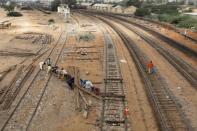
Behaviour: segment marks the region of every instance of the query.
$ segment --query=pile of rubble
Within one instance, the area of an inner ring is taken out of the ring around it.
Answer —
[[[94,40],[95,38],[94,34],[90,33],[85,33],[87,34],[80,34],[79,36],[79,40],[88,41]]]
[[[50,44],[52,41],[52,36],[47,34],[35,33],[25,33],[20,35],[15,37],[17,38],[16,39],[31,40],[33,44]]]

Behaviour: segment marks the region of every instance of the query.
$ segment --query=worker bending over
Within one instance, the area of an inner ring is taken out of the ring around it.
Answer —
[[[43,66],[47,63],[43,62],[40,62],[39,64],[40,70],[43,70]]]

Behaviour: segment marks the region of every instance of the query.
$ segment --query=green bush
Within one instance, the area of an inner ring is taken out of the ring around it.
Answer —
[[[6,5],[4,6],[4,10],[10,12],[14,11],[15,6],[12,2],[10,5]]]
[[[149,8],[150,9],[152,13],[159,14],[178,14],[178,6],[176,5],[148,5],[143,8]]]
[[[149,9],[145,8],[138,8],[135,13],[136,16],[140,16],[141,17],[146,16],[151,14]]]
[[[127,0],[126,3],[126,5],[127,7],[132,5],[139,8],[140,7],[141,7],[142,2],[139,0]]]
[[[60,0],[55,0],[51,2],[51,10],[53,11],[57,11],[57,7],[61,4]]]
[[[179,16],[174,16],[171,22],[169,23],[174,24],[178,24],[182,21],[186,21],[184,20],[189,19],[189,16],[183,16],[177,15]]]
[[[10,12],[6,14],[8,15],[7,16],[19,17],[23,15],[19,12]]]
[[[165,14],[161,14],[163,15],[158,15],[158,20],[161,21],[167,22],[171,22],[173,18],[172,17],[172,16]]]
[[[188,28],[194,27],[196,31],[197,29],[197,19],[194,18],[190,16],[186,15],[179,15],[175,16],[173,15],[163,14],[158,16],[159,21],[161,21],[169,23],[174,24],[179,27]]]
[[[194,27],[194,30],[197,30],[197,19],[193,18],[188,18],[190,19],[186,19],[182,21],[178,24],[176,25],[179,27],[185,28],[189,28]]]
[[[188,8],[190,9],[184,10],[184,12],[188,12],[188,13],[193,11],[192,8]]]
[[[51,23],[55,23],[54,19],[49,19],[48,22]]]

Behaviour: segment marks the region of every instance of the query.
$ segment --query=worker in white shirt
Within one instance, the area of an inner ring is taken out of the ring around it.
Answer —
[[[47,63],[43,62],[40,62],[39,64],[40,70],[43,70],[43,66]]]
[[[47,70],[47,74],[49,74],[51,72],[52,68],[49,64]]]
[[[93,86],[92,82],[88,80],[84,83],[86,84],[83,86],[87,89],[90,89],[91,90]]]
[[[66,78],[67,73],[68,74],[66,70],[63,68],[62,69],[61,74],[61,78],[63,81],[65,77]]]

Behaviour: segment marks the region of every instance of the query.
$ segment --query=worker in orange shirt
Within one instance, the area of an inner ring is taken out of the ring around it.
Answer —
[[[127,119],[129,115],[129,108],[127,106],[124,110],[124,114]]]
[[[149,75],[150,74],[154,71],[153,70],[154,66],[152,61],[150,61],[147,65]]]

